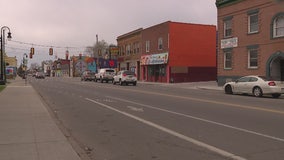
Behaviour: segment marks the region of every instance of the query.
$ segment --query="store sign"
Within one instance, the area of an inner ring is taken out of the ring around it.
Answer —
[[[118,55],[119,49],[118,47],[110,47],[110,51],[111,55]]]
[[[168,53],[159,53],[161,54],[157,54],[145,55],[141,56],[141,65],[148,65],[163,64],[167,64],[168,62]]]
[[[221,40],[221,49],[232,48],[239,46],[238,45],[238,38],[236,37],[232,38],[226,39]]]

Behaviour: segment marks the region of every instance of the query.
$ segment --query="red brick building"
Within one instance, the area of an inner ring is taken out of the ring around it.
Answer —
[[[218,50],[217,57],[218,65],[217,63],[218,71],[218,84],[223,85],[226,81],[230,81],[246,75],[256,75],[265,76],[270,79],[284,81],[284,0],[217,0],[216,5],[218,9]]]
[[[141,67],[141,79],[145,81],[156,82],[166,82],[168,83],[202,81],[216,80],[216,27],[212,25],[206,25],[183,23],[168,21],[142,30],[141,51],[142,54],[140,63]]]
[[[140,60],[142,52],[141,51],[141,33],[143,29],[141,28],[138,29],[117,37],[117,45],[119,49],[118,60],[117,58],[118,64],[118,70],[130,70],[136,73],[139,81],[140,79]]]

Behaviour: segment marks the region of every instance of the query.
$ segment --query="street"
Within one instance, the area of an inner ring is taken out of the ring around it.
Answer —
[[[68,133],[80,148],[82,148],[91,160],[189,160],[226,160],[230,159],[239,160],[282,160],[284,156],[284,130],[283,126],[284,118],[284,95],[277,99],[269,97],[258,98],[245,95],[226,95],[223,91],[199,89],[193,86],[180,84],[157,84],[139,83],[135,86],[122,86],[109,83],[84,82],[76,78],[64,78],[48,77],[44,79],[37,79],[29,77],[29,82],[40,95],[53,116]]]

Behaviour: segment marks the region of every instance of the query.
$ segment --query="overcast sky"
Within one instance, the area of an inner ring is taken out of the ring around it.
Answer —
[[[116,44],[116,38],[121,35],[140,28],[146,28],[169,20],[179,22],[205,24],[211,24],[216,25],[217,21],[217,10],[215,4],[215,0],[0,0],[0,16],[0,25],[9,27],[11,31],[13,41],[6,44],[6,51],[9,56],[16,56],[22,58],[24,53],[29,53],[29,48],[33,45],[36,54],[30,62],[54,58],[48,56],[48,48],[37,45],[60,47],[53,51],[61,58],[63,58],[67,47],[71,55],[77,55],[84,50],[84,46],[90,46],[95,44],[97,33],[100,40],[104,40],[109,44]],[[25,44],[18,43],[23,41]],[[71,47],[77,47],[76,49]]]

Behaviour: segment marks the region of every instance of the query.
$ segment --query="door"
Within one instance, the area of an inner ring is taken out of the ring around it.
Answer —
[[[137,68],[136,73],[137,74],[136,77],[137,75],[137,80],[140,80],[140,61],[137,61],[137,66],[136,64]]]
[[[281,60],[280,63],[280,71],[281,81],[284,81],[284,60]]]
[[[248,82],[249,84],[250,77],[243,77],[241,78],[235,83],[234,92],[241,93],[246,93],[248,86]]]

